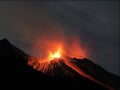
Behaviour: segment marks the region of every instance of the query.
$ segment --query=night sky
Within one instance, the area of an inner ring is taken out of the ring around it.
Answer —
[[[28,54],[32,55],[32,48],[36,40],[39,39],[47,37],[50,38],[54,38],[59,37],[59,34],[63,31],[66,36],[67,37],[73,35],[78,35],[83,45],[89,46],[88,51],[91,51],[91,55],[88,57],[93,60],[92,61],[96,63],[108,71],[114,74],[119,75],[119,22],[119,2],[117,1],[64,1],[60,1],[32,2],[15,2],[9,1],[11,2],[5,2],[1,1],[0,4],[0,39],[6,38],[14,45],[18,47]]]

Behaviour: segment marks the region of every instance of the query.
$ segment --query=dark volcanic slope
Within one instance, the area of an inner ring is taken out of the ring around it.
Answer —
[[[87,59],[81,60],[75,58],[74,57],[71,61],[85,72],[92,77],[93,77],[97,80],[98,80],[103,83],[108,85],[117,89],[119,89],[120,77],[112,74],[108,72],[102,68],[98,65]]]
[[[49,90],[54,89],[59,89],[63,90],[66,89],[79,90],[77,89],[84,90],[106,90],[106,89],[99,85],[81,76],[77,75],[77,73],[76,72],[71,70],[71,69],[63,64],[62,69],[67,68],[68,71],[72,71],[72,73],[76,74],[75,78],[69,75],[63,75],[65,74],[61,72],[57,73],[60,75],[54,77],[48,76],[40,72],[35,70],[31,67],[27,65],[27,59],[28,55],[27,55],[23,52],[11,44],[5,39],[4,39],[0,41],[0,71],[1,69],[0,76],[0,82],[1,82],[0,86],[4,88],[5,90],[6,88],[13,89],[25,89],[25,88],[29,89],[33,88],[38,90],[40,88],[48,88]],[[80,68],[90,75],[98,79],[102,82],[109,83],[107,84],[112,85],[112,87],[118,88],[117,86],[118,80],[115,80],[119,78],[118,77],[111,74],[106,71],[97,65],[86,59],[82,60],[79,63],[77,59],[74,59],[73,62]],[[58,67],[54,70],[57,70],[57,72],[62,68]]]

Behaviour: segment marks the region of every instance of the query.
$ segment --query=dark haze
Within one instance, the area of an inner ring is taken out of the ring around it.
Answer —
[[[56,2],[52,1],[46,2],[6,2],[1,1],[0,4],[0,39],[5,38],[6,38],[16,46],[23,50],[24,51],[28,54],[32,55],[32,50],[35,43],[38,39],[42,41],[43,39],[47,39],[52,40],[52,39],[59,40],[63,35],[67,38],[70,36],[74,35],[78,35],[83,45],[87,47],[89,52],[90,50],[92,55],[88,58],[94,60],[92,61],[98,64],[110,72],[115,73],[113,74],[119,75],[119,9],[119,2],[117,1],[80,1],[66,1]]]

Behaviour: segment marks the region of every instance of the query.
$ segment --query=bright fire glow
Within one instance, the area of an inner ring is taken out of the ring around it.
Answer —
[[[61,53],[59,48],[55,53],[50,52],[49,56],[49,60],[52,60],[61,58]]]

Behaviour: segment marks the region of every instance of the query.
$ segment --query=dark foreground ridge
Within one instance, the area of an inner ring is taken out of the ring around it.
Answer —
[[[52,90],[52,89],[56,90],[60,89],[63,90],[67,89],[66,90],[72,89],[73,90],[107,90],[107,89],[100,85],[77,74],[77,73],[73,71],[71,72],[75,74],[75,77],[68,75],[63,75],[65,74],[61,72],[56,74],[54,77],[46,75],[39,71],[35,70],[30,66],[27,63],[27,57],[30,57],[22,51],[11,44],[8,40],[4,39],[2,40],[0,40],[0,70],[0,83],[1,89],[3,86],[3,90],[7,88],[12,89],[35,89],[33,90],[38,89],[36,90],[43,89],[43,90],[46,89]],[[96,64],[87,59],[82,60],[78,60],[75,58],[71,58],[71,61],[89,75],[93,77],[101,82],[106,84],[110,86],[115,90],[119,90],[120,89],[118,84],[120,80],[119,77],[112,74],[108,72]],[[57,72],[58,71],[60,69],[56,69]],[[64,66],[61,67],[64,69]]]

